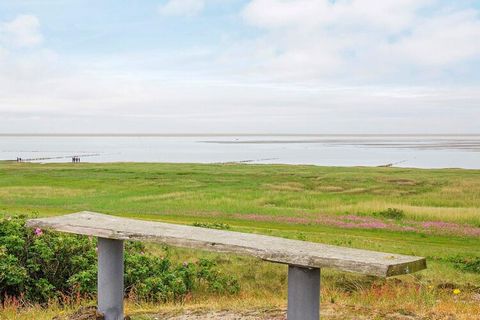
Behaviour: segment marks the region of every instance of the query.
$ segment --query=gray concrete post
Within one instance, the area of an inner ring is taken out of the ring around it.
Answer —
[[[320,268],[306,268],[289,265],[288,272],[288,305],[287,316],[288,320],[319,320],[320,316]]]
[[[98,296],[98,312],[103,314],[105,320],[124,320],[124,315],[123,301],[124,293],[124,242],[121,240],[117,240],[102,238],[98,238],[98,288],[97,292]]]

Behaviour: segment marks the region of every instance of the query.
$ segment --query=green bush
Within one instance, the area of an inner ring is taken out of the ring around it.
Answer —
[[[196,227],[208,228],[213,229],[225,230],[229,230],[230,229],[230,225],[224,223],[218,222],[209,223],[203,222],[194,222],[192,225]]]
[[[476,273],[480,273],[480,257],[468,257],[457,256],[447,259],[454,264],[454,267],[460,270],[468,272]]]
[[[25,217],[13,217],[0,220],[0,302],[7,297],[21,297],[23,301],[44,303],[54,299],[83,296],[87,297],[95,295],[97,282],[97,266],[96,239],[83,236],[69,235],[37,229],[33,230],[25,227]],[[195,263],[174,264],[168,256],[161,258],[145,253],[144,244],[137,242],[127,242],[125,248],[125,294],[142,300],[158,301],[181,300],[193,290],[201,288],[220,294],[233,294],[239,292],[239,285],[235,278],[225,276],[218,271],[214,262],[202,259]]]
[[[405,216],[405,214],[403,210],[395,208],[388,208],[388,209],[380,211],[374,212],[374,216],[377,216],[389,219],[393,219],[400,220],[404,218]]]

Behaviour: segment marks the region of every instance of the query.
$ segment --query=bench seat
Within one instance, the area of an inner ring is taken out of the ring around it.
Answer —
[[[210,229],[183,225],[138,220],[125,218],[86,211],[62,216],[28,220],[27,225],[31,227],[48,228],[59,231],[110,239],[124,240],[152,241],[178,247],[201,249],[218,252],[242,254],[250,255],[267,261],[311,268],[330,268],[357,273],[385,277],[412,273],[426,268],[426,262],[424,258],[412,256],[386,253],[342,247],[255,234]]]

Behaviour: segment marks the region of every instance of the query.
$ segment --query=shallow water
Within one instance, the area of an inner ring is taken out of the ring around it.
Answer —
[[[0,160],[14,160],[18,157],[34,162],[71,162],[72,156],[79,156],[82,162],[188,162],[209,163],[232,162],[259,163],[309,164],[335,166],[377,166],[391,164],[401,167],[436,168],[465,168],[480,169],[480,136],[404,136],[306,135],[247,136],[243,135],[235,136],[163,136],[0,136]]]

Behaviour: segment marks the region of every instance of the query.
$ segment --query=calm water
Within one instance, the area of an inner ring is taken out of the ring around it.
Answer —
[[[286,136],[131,136],[113,137],[97,136],[89,137],[67,136],[51,136],[47,137],[37,136],[0,136],[0,160],[14,160],[19,157],[35,162],[71,162],[71,156],[80,156],[83,162],[191,162],[208,163],[231,162],[260,163],[309,164],[344,166],[377,166],[393,163],[397,166],[406,167],[435,168],[480,168],[480,136],[332,136]]]

